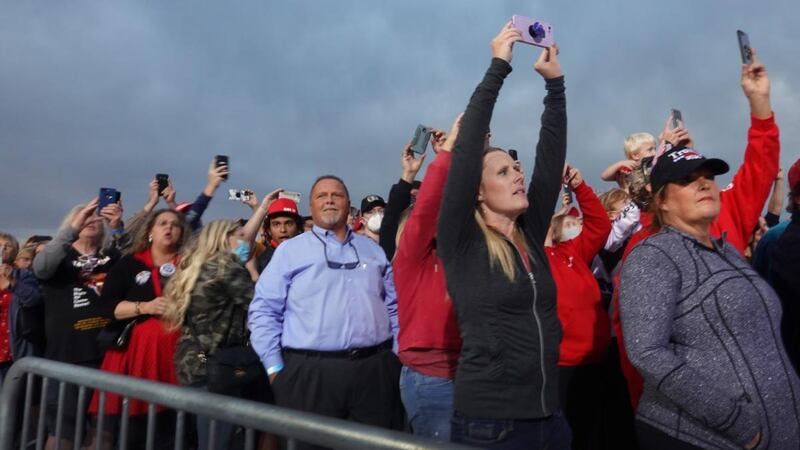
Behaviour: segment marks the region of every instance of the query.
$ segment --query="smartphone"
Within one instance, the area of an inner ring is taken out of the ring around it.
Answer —
[[[429,127],[422,125],[418,125],[415,131],[412,141],[411,146],[411,150],[415,153],[422,155],[426,152],[427,147],[432,131]]]
[[[105,206],[119,202],[121,198],[121,193],[113,188],[100,188],[99,195],[99,200],[97,210],[98,214]]]
[[[672,128],[674,129],[680,127],[682,127],[684,122],[683,123],[682,115],[681,111],[676,109],[671,109],[672,124]]]
[[[228,171],[230,171],[229,162],[229,157],[226,155],[216,155],[215,158],[215,166],[218,167],[222,166],[226,166],[228,167]],[[223,176],[224,181],[228,179],[228,174],[227,174]]]
[[[168,187],[169,183],[169,178],[168,174],[156,174],[155,178],[158,184],[158,191],[159,195],[162,195],[163,191]]]
[[[544,48],[552,46],[554,42],[552,26],[548,23],[540,20],[518,15],[512,15],[512,24],[522,35],[520,42]]]
[[[293,201],[297,204],[299,205],[301,200],[301,195],[299,192],[283,191],[278,194],[278,198],[281,199],[285,198]]]
[[[508,152],[509,156],[515,161],[518,161],[518,154],[516,150],[514,149],[509,149]]]
[[[750,45],[749,36],[744,32],[740,30],[737,30],[737,35],[739,47],[741,55],[742,63],[748,65],[753,63],[751,46]]]
[[[566,203],[570,204],[574,202],[574,198],[573,193],[569,185],[570,184],[565,183],[564,185],[563,183],[563,191],[568,197],[568,202]]]
[[[232,200],[244,202],[250,200],[250,191],[243,189],[228,189],[228,200]]]

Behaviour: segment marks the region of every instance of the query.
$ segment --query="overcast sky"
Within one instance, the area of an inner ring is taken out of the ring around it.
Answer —
[[[53,233],[69,207],[94,197],[101,185],[121,189],[127,217],[144,204],[150,179],[158,172],[170,173],[181,201],[190,201],[204,188],[207,166],[214,154],[230,154],[231,176],[207,211],[205,219],[246,216],[245,206],[227,200],[227,188],[251,187],[261,194],[277,187],[303,192],[302,212],[308,212],[307,194],[314,177],[324,173],[338,174],[348,183],[355,205],[368,193],[386,194],[400,174],[400,151],[419,122],[446,129],[464,107],[491,60],[489,41],[514,13],[552,22],[566,79],[569,123],[568,158],[599,192],[612,186],[599,180],[600,170],[622,157],[622,141],[629,132],[647,131],[657,135],[671,107],[680,108],[701,152],[726,159],[735,168],[741,163],[749,120],[747,104],[739,86],[740,62],[735,32],[738,27],[748,32],[770,74],[774,109],[781,131],[783,168],[800,156],[800,63],[798,58],[800,2],[686,1],[543,2],[539,1],[282,1],[54,2],[2,0],[0,10],[0,174],[2,179],[0,228],[24,239],[32,233]],[[518,149],[527,169],[531,168],[545,84],[531,68],[539,49],[517,44],[512,64],[515,68],[502,90],[491,127],[495,146]]]

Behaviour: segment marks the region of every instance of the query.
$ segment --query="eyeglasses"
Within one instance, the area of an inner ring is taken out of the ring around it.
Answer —
[[[327,245],[325,241],[312,230],[312,234],[323,244],[324,252],[325,257],[328,268],[337,270],[339,269],[352,270],[356,268],[360,265],[360,259],[356,247],[349,240],[348,244],[353,250],[356,256],[356,261],[343,263],[329,260],[327,253]]]

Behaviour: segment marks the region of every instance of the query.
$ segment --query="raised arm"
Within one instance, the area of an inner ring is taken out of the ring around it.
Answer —
[[[742,254],[747,246],[750,237],[757,224],[779,169],[780,147],[779,133],[770,104],[770,84],[765,67],[757,61],[752,64],[743,66],[741,85],[750,105],[751,121],[743,163],[735,174],[731,183],[723,192],[721,196],[722,203],[718,223],[729,226],[727,238]]]
[[[441,204],[442,196],[450,167],[452,156],[452,149],[458,134],[462,113],[457,118],[439,150],[436,158],[428,168],[414,208],[404,228],[403,234],[399,242],[397,253],[398,258],[407,258],[413,264],[419,262],[433,249],[437,226],[436,222]]]
[[[93,214],[98,205],[98,200],[96,197],[74,215],[72,222],[58,232],[54,239],[47,243],[43,249],[34,259],[32,266],[34,273],[38,279],[43,280],[49,279],[54,275],[60,264],[66,256],[72,243],[78,239],[80,232],[86,224],[92,221],[102,220]]]
[[[562,174],[566,156],[567,122],[564,79],[558,59],[558,47],[554,46],[542,51],[534,67],[545,78],[547,94],[544,100],[545,109],[541,117],[541,126],[536,150],[535,165],[528,192],[529,206],[525,214],[525,224],[535,242],[543,245],[554,209],[559,196]]]
[[[401,162],[402,168],[401,177],[397,184],[393,185],[391,188],[387,205],[384,211],[384,217],[381,224],[381,231],[379,237],[379,244],[383,249],[388,259],[392,260],[396,251],[396,236],[400,217],[404,210],[410,206],[411,202],[411,192],[414,180],[426,156],[424,155],[418,159],[414,159],[409,142],[403,149],[401,157]]]
[[[473,217],[476,198],[480,185],[482,173],[485,137],[488,130],[496,100],[505,78],[512,70],[510,63],[512,56],[511,49],[514,41],[520,39],[521,35],[509,22],[492,41],[493,59],[483,79],[474,92],[463,116],[460,134],[455,144],[450,172],[445,188],[438,223],[439,249],[443,257],[454,254],[458,248],[472,241],[472,234],[477,231]]]
[[[252,207],[252,212],[251,216],[243,228],[244,236],[245,240],[253,247],[258,232],[268,212],[270,205],[277,199],[279,194],[285,190],[282,187],[271,192],[264,197],[263,201],[259,204],[254,192],[250,191],[251,199],[247,204]],[[298,223],[298,228],[302,225]]]
[[[751,441],[759,432],[759,419],[756,406],[720,388],[717,382],[703,375],[675,352],[671,337],[677,302],[680,298],[680,271],[674,262],[660,249],[644,242],[634,249],[623,265],[620,280],[619,306],[625,346],[628,357],[647,383],[657,388],[659,393],[692,416],[743,446]]]
[[[580,244],[580,251],[584,261],[589,265],[603,247],[611,230],[611,225],[606,212],[598,197],[583,179],[578,169],[572,168],[566,176],[571,180],[570,184],[583,214],[583,225],[582,232],[578,237]]]
[[[769,227],[772,227],[776,225],[780,222],[780,217],[783,204],[784,191],[783,176],[783,170],[780,169],[775,179],[765,218]]]

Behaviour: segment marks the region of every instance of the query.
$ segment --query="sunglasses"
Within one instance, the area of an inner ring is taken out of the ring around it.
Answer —
[[[345,262],[347,263],[332,261],[328,258],[327,251],[327,245],[325,241],[320,237],[312,230],[312,234],[323,244],[325,258],[328,268],[336,270],[341,269],[348,270],[352,270],[356,268],[360,265],[360,259],[356,248],[351,241],[347,243],[353,250],[356,256],[356,261],[352,262]]]

